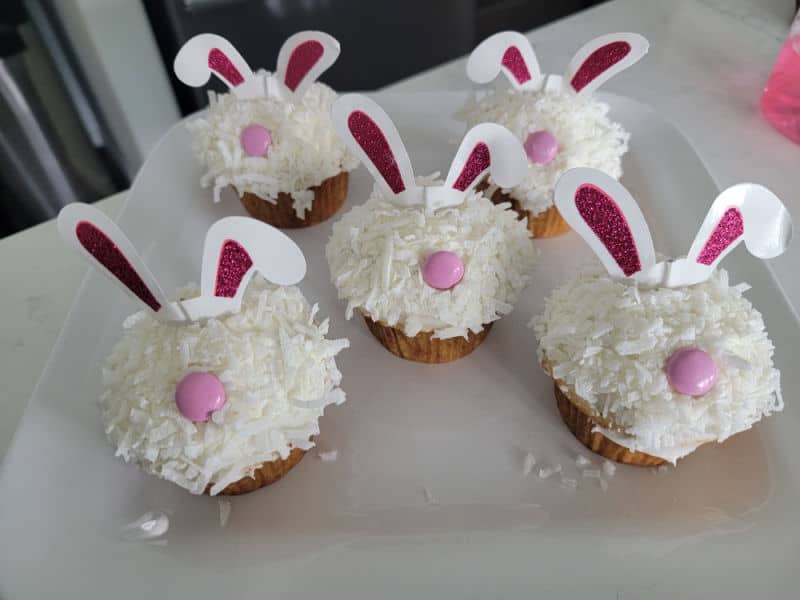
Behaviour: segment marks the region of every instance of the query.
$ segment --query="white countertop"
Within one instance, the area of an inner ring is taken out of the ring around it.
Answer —
[[[689,138],[720,188],[742,181],[761,182],[780,196],[794,216],[800,220],[800,168],[800,147],[776,134],[758,113],[759,96],[787,30],[794,8],[792,0],[615,0],[534,31],[529,34],[544,72],[561,72],[576,49],[594,36],[615,31],[637,31],[651,40],[650,54],[638,65],[610,81],[603,89],[633,97],[656,108]],[[64,248],[51,221],[0,241],[0,273],[4,281],[3,304],[0,321],[0,456],[4,455],[86,270],[85,263]],[[470,88],[464,72],[465,59],[459,59],[390,86],[390,91],[420,91]],[[774,273],[797,311],[800,305],[800,243],[795,243],[785,255],[771,262]],[[123,192],[98,203],[112,217],[118,213],[127,195]],[[698,202],[709,203],[710,198],[698,198]]]

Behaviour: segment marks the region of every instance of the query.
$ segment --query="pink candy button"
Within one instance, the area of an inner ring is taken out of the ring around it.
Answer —
[[[226,396],[223,384],[215,375],[205,372],[192,372],[183,377],[176,387],[175,398],[178,409],[183,416],[194,422],[205,422],[209,420],[212,413],[222,408],[226,401]]]
[[[683,348],[675,351],[669,358],[666,365],[666,373],[670,386],[678,393],[696,397],[704,395],[714,387],[717,379],[717,370],[714,360],[709,354],[702,350],[694,348]]]
[[[460,282],[464,274],[464,264],[458,255],[448,251],[437,251],[427,257],[422,266],[422,274],[424,282],[435,289],[446,290],[451,288]]]
[[[529,134],[524,143],[524,148],[529,159],[533,163],[545,165],[551,162],[555,157],[558,151],[558,142],[555,136],[550,132],[546,130],[541,130]]]
[[[248,126],[243,129],[240,135],[241,146],[247,155],[253,157],[261,157],[266,156],[272,143],[271,132],[263,126],[253,124]]]

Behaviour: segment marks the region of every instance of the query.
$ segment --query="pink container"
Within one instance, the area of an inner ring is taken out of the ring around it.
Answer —
[[[771,125],[782,134],[796,143],[800,144],[800,12],[798,12],[793,23],[791,30],[779,54],[761,98],[761,108],[762,112]]]

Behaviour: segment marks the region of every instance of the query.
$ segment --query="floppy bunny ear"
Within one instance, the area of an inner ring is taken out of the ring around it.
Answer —
[[[629,277],[651,268],[656,263],[655,252],[650,232],[640,208],[629,192],[617,181],[599,170],[587,168],[575,168],[565,172],[555,186],[555,205],[564,219],[584,239],[599,258],[610,275],[616,278]]]
[[[590,94],[602,84],[616,74],[638,62],[648,51],[649,43],[643,36],[633,33],[614,33],[595,38],[580,48],[571,60],[566,71],[565,80],[577,94]]]
[[[356,154],[388,195],[395,196],[417,187],[415,181],[408,153],[393,122],[379,105],[365,96],[354,94],[342,95],[333,105],[332,112],[333,125],[338,134]]]
[[[175,58],[173,66],[175,74],[181,82],[192,87],[199,87],[207,84],[212,74],[217,75],[238,97],[256,97],[264,93],[263,83],[253,72],[245,60],[228,40],[218,35],[206,33],[194,36],[182,46]]]
[[[506,75],[513,86],[518,89],[526,87],[537,87],[543,79],[535,53],[528,39],[522,33],[511,31],[506,31],[494,34],[483,41],[475,48],[468,59],[466,68],[467,76],[476,83],[488,83],[495,79],[501,71]]]
[[[153,275],[123,232],[102,212],[90,205],[79,203],[73,203],[64,207],[58,215],[57,228],[64,241],[73,248],[86,260],[118,285],[130,296],[150,309],[156,317],[165,320],[183,320],[184,316],[170,303]]]
[[[482,123],[469,130],[463,139],[452,163],[444,185],[446,187],[465,192],[473,188],[481,179],[487,170],[491,171],[493,181],[502,187],[509,188],[518,184],[527,173],[528,161],[524,150],[518,139],[507,128],[491,123]]]
[[[243,294],[254,272],[258,271],[269,281],[278,285],[294,285],[304,278],[306,270],[306,261],[300,248],[287,236],[275,228],[255,219],[244,217],[226,217],[215,222],[208,230],[204,245],[201,273],[201,298],[238,298]]]
[[[290,36],[283,44],[279,53],[276,71],[276,76],[295,96],[300,97],[313,82],[336,61],[340,53],[340,44],[335,38],[323,32],[315,31],[303,31]]]

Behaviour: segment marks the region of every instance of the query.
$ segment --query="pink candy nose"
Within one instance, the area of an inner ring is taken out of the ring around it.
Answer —
[[[529,159],[533,163],[545,165],[549,163],[555,158],[558,151],[558,142],[555,136],[550,132],[546,130],[541,130],[529,134],[524,143],[524,148]]]
[[[243,129],[240,135],[240,142],[243,149],[248,156],[255,157],[262,157],[266,156],[272,143],[271,132],[263,126],[254,124],[248,126]]]
[[[683,348],[675,351],[669,358],[666,365],[666,373],[670,386],[678,393],[696,397],[704,395],[714,387],[717,379],[717,370],[714,360],[709,354],[702,350],[694,348]]]
[[[176,387],[175,398],[178,409],[183,416],[194,422],[205,422],[209,420],[212,413],[222,408],[226,401],[226,396],[223,384],[215,375],[205,372],[192,372],[183,377]]]
[[[446,290],[451,288],[460,282],[464,274],[464,264],[458,255],[448,251],[437,251],[428,256],[422,266],[422,274],[424,282],[431,287],[441,290]]]

